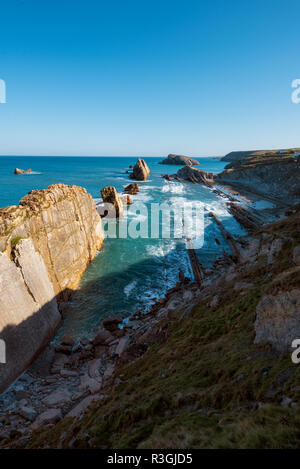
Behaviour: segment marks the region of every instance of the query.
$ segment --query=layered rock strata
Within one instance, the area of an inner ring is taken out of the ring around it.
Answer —
[[[40,350],[51,338],[60,320],[57,302],[66,300],[72,290],[76,288],[87,265],[94,257],[103,243],[104,235],[100,218],[97,212],[92,197],[81,187],[56,184],[45,190],[31,192],[21,200],[18,206],[7,207],[0,210],[0,338],[6,345],[6,363],[0,364],[0,392],[24,370]]]

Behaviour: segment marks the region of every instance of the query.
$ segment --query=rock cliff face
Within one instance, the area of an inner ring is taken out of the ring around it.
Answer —
[[[150,173],[150,170],[148,166],[144,160],[140,158],[138,158],[138,160],[134,167],[133,166],[133,171],[130,175],[131,178],[134,179],[142,181],[146,181],[147,180]]]
[[[159,164],[172,165],[192,166],[196,166],[200,164],[197,160],[183,155],[171,154],[169,154],[167,158],[161,162]]]
[[[0,338],[5,341],[7,363],[0,365],[0,392],[25,369],[40,350],[51,338],[60,320],[57,301],[66,300],[72,289],[76,288],[87,265],[94,257],[97,251],[101,247],[104,237],[101,220],[96,210],[92,197],[81,187],[58,184],[41,191],[33,191],[23,198],[18,206],[12,206],[0,210]]]
[[[297,203],[300,199],[300,161],[295,159],[289,159],[284,161],[271,164],[261,164],[250,166],[243,166],[225,171],[215,176],[215,183],[232,185],[238,187],[242,187],[251,191],[259,193],[266,196],[292,203]]]
[[[95,208],[94,201],[84,188],[73,186],[67,186],[63,184],[55,184],[44,190],[31,192],[20,201],[19,206],[12,206],[0,210],[0,251],[5,253],[9,258],[16,242],[22,238],[30,238],[37,252],[41,254],[56,296],[57,294],[59,300],[65,300],[68,296],[68,291],[76,288],[87,265],[94,257],[102,245],[104,237],[101,220]]]

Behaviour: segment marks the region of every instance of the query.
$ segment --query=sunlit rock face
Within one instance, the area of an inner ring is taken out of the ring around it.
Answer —
[[[81,187],[56,184],[43,191],[33,191],[21,200],[19,205],[0,209],[0,339],[6,344],[6,363],[0,363],[0,392],[4,389],[26,368],[37,354],[51,339],[60,321],[61,317],[57,306],[58,302],[67,299],[71,291],[76,288],[87,265],[94,257],[102,245],[104,237],[101,220],[97,212],[92,197]]]

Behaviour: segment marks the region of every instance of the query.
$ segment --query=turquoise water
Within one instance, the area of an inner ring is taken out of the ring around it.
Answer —
[[[178,279],[178,269],[183,270],[186,276],[192,277],[184,240],[180,239],[106,239],[103,248],[88,267],[77,290],[72,297],[59,334],[71,333],[83,335],[101,322],[103,318],[111,314],[120,313],[127,317],[137,310],[147,310],[154,299],[162,297],[168,288],[174,286]],[[0,206],[16,204],[28,192],[33,189],[45,189],[48,185],[60,182],[84,186],[96,200],[100,198],[100,190],[107,185],[114,185],[120,193],[130,181],[126,172],[130,164],[135,164],[136,157],[101,157],[97,158],[83,157],[1,157],[0,194]],[[143,202],[148,206],[153,202],[171,202],[176,204],[185,201],[197,201],[208,210],[213,210],[222,220],[227,229],[236,234],[242,233],[242,229],[227,211],[225,200],[218,197],[207,187],[190,183],[168,182],[161,178],[162,173],[174,174],[180,167],[159,165],[160,158],[144,158],[152,171],[147,182],[139,183],[141,190],[139,194],[132,197],[134,201]],[[197,252],[201,263],[207,267],[211,266],[216,258],[222,255],[223,248],[227,249],[218,228],[206,214],[205,219],[204,244]],[[224,164],[219,159],[199,158],[201,169],[217,173],[223,170]],[[15,176],[13,172],[15,167],[33,169],[33,174]],[[135,212],[134,204],[129,208],[128,217],[129,221],[142,216]]]

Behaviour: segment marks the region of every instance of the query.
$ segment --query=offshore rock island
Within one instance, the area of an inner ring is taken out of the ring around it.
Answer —
[[[194,250],[188,248],[191,261],[199,275],[189,279],[179,270],[177,283],[155,302],[147,312],[137,311],[125,323],[123,314],[110,315],[82,341],[67,335],[57,343],[48,345],[36,361],[0,399],[1,422],[0,445],[5,448],[231,448],[298,448],[300,408],[299,367],[291,361],[292,341],[300,337],[300,167],[298,149],[282,151],[242,152],[225,157],[229,164],[222,173],[216,174],[187,165],[173,175],[164,175],[170,188],[191,183],[201,185],[226,201],[229,211],[246,232],[236,237],[222,222],[211,207],[206,214],[231,249],[215,260],[211,268],[203,268]],[[48,343],[60,320],[60,310],[88,264],[102,245],[104,236],[101,221],[92,199],[83,188],[58,184],[43,191],[33,191],[16,206],[1,209],[1,326],[8,344],[15,346],[15,333],[23,326],[20,345],[6,375],[4,366],[0,364],[2,390],[24,371],[39,351]],[[103,188],[102,198],[114,203],[120,216],[124,204],[113,185]],[[133,170],[133,179],[146,181],[150,172],[145,160],[139,159]],[[138,195],[139,189],[135,183],[124,188],[125,194]],[[260,212],[256,205],[263,202],[267,206]]]

